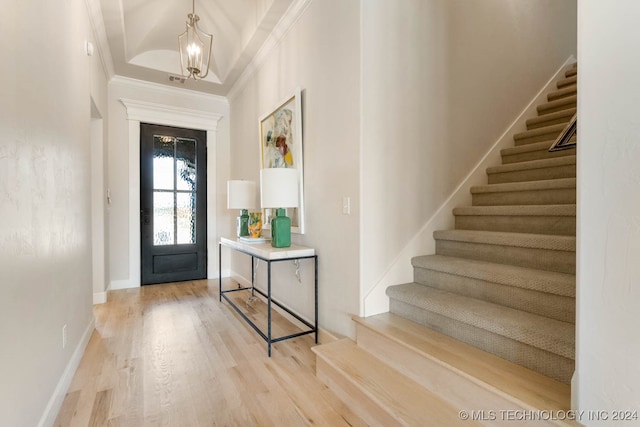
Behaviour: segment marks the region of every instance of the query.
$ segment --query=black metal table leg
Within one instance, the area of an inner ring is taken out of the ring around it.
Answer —
[[[251,256],[251,296],[254,297],[255,295],[254,285],[255,279],[255,273],[254,269],[255,261],[254,256]]]
[[[219,261],[219,300],[221,303],[222,299],[222,265],[221,267],[222,251],[221,249],[223,244],[219,243],[219,251],[218,255]]]
[[[272,327],[271,323],[272,319],[271,306],[272,299],[271,294],[271,262],[269,261],[267,262],[268,272],[268,301],[268,356],[271,357],[272,333]]]
[[[316,255],[314,258],[315,276],[314,283],[315,305],[314,310],[315,308],[315,321],[314,325],[315,329],[315,343],[318,344],[318,258]]]

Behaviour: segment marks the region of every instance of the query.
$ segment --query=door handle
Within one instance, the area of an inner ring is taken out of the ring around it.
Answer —
[[[144,210],[141,210],[141,224],[145,225],[149,225],[150,223],[150,215],[147,211],[147,210],[142,209]]]

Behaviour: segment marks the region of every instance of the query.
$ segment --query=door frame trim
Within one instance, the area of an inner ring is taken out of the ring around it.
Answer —
[[[170,105],[121,98],[120,101],[125,107],[129,124],[128,128],[129,188],[128,196],[129,200],[129,280],[111,281],[111,290],[137,287],[141,287],[141,270],[140,253],[141,249],[140,220],[140,123],[143,122],[160,125],[202,130],[207,131],[207,212],[216,212],[216,163],[215,159],[217,130],[218,122],[224,116],[209,111],[189,109]],[[210,252],[208,257],[207,268],[208,275],[218,270],[218,257],[212,252],[217,249],[216,239],[217,231],[215,222],[208,213],[207,222],[207,247]]]

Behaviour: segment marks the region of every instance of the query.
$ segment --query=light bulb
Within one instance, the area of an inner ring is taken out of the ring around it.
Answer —
[[[191,56],[200,54],[200,48],[196,43],[192,43],[188,46],[187,50],[189,55]]]

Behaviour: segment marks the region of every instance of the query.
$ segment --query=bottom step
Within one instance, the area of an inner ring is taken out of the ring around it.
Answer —
[[[385,313],[365,318],[355,317],[357,346],[426,389],[436,392],[440,398],[460,410],[460,414],[487,426],[531,426],[536,427],[549,426],[581,426],[571,419],[575,413],[570,412],[571,391],[569,386],[545,376],[447,336],[421,325],[391,313]],[[513,416],[521,418],[514,422]]]
[[[322,381],[348,405],[351,410],[372,426],[472,426],[481,424],[461,418],[459,410],[436,395],[381,361],[348,339],[344,339],[332,343],[314,347],[317,358],[316,365],[316,375]]]
[[[441,390],[452,404],[465,409],[499,409],[516,408],[534,410],[569,411],[571,397],[570,386],[482,350],[392,313],[384,313],[366,318],[354,317],[358,346],[369,352],[427,388]]]

